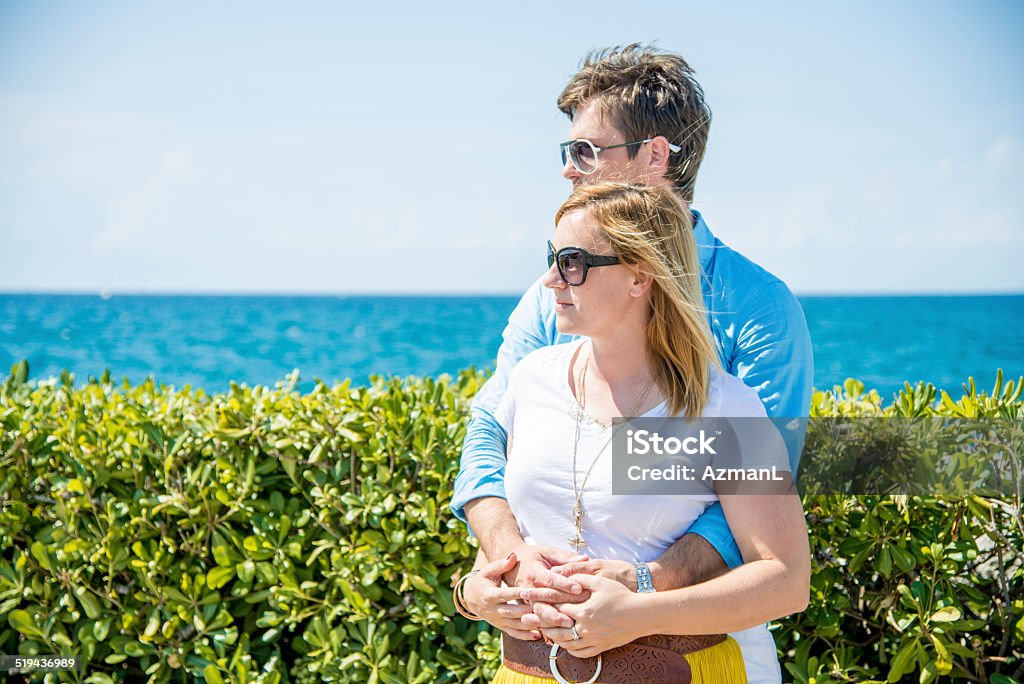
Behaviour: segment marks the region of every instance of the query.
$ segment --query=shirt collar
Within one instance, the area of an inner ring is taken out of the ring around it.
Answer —
[[[714,251],[717,240],[708,227],[700,213],[696,210],[692,210],[692,214],[695,220],[693,230],[698,252],[699,261],[704,272],[707,273],[709,267],[714,255]]]

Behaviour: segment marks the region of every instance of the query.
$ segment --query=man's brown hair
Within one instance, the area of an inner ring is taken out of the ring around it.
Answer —
[[[684,200],[692,203],[697,173],[705,152],[711,119],[711,112],[704,99],[704,92],[694,76],[694,71],[680,55],[635,43],[624,47],[613,47],[591,52],[563,90],[557,101],[559,109],[572,120],[577,109],[586,102],[593,100],[602,115],[624,135],[627,141],[638,141],[661,135],[682,148],[680,152],[670,154],[666,175]],[[631,145],[626,148],[630,158],[635,157],[640,147]]]

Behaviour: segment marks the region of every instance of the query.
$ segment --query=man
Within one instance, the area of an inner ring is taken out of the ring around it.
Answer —
[[[551,603],[578,602],[586,597],[570,575],[581,572],[606,576],[637,591],[638,572],[658,590],[697,584],[743,564],[719,504],[710,507],[686,534],[653,563],[641,564],[581,558],[562,549],[525,545],[503,492],[506,436],[493,417],[515,363],[534,349],[575,339],[556,331],[553,301],[538,279],[518,303],[504,332],[495,373],[475,398],[452,503],[453,512],[477,535],[483,556],[492,561],[514,553],[519,565],[506,564],[506,583],[550,588]],[[562,144],[563,176],[574,184],[616,180],[672,187],[689,206],[708,137],[711,115],[691,68],[680,56],[636,44],[592,53],[562,91],[557,106],[571,121],[569,142]],[[694,228],[703,275],[704,303],[724,368],[757,391],[770,417],[806,417],[809,407],[813,369],[811,343],[801,307],[784,283],[716,239],[700,215],[694,212]],[[546,602],[522,607],[497,600],[501,577],[492,577],[494,588],[489,597],[465,597],[480,614],[518,638],[531,638],[530,628],[571,627],[573,622]],[[775,649],[767,630],[759,628],[734,635],[747,657],[756,650]],[[787,438],[794,475],[803,438],[799,429]],[[780,672],[748,672],[749,681],[780,681]],[[521,629],[511,625],[525,614]]]

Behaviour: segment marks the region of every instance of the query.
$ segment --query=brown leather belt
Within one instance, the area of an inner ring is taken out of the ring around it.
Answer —
[[[680,636],[674,635],[652,635],[602,653],[602,666],[596,684],[688,684],[691,680],[690,667],[684,656],[719,644],[726,640],[727,635]],[[511,670],[522,674],[550,678],[554,677],[548,660],[552,647],[541,641],[523,641],[502,634],[503,664]],[[597,668],[598,658],[579,659],[560,648],[556,660],[558,671],[568,682],[587,682],[593,677]]]

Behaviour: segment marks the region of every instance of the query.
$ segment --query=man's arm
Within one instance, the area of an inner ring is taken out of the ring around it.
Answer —
[[[543,287],[539,279],[528,289],[510,316],[498,354],[495,372],[475,396],[471,408],[471,418],[463,446],[460,470],[455,482],[451,508],[456,517],[468,523],[471,531],[483,541],[496,536],[501,540],[511,533],[511,528],[502,533],[509,520],[502,515],[496,523],[499,528],[496,533],[490,529],[489,517],[482,515],[471,521],[467,519],[466,504],[474,500],[490,497],[505,500],[504,473],[506,458],[506,432],[495,417],[495,412],[507,387],[512,370],[519,361],[530,352],[553,342],[544,326],[542,305]],[[511,550],[485,547],[488,558],[504,558]],[[518,536],[518,525],[513,530]]]
[[[524,543],[516,520],[506,499],[497,497],[484,497],[468,501],[464,508],[470,528],[478,531],[477,536],[481,550],[488,558],[501,557],[500,551],[506,548],[505,555],[515,550]]]
[[[727,361],[726,369],[756,391],[770,419],[805,419],[809,414],[814,372],[813,349],[804,313],[797,299],[780,280],[758,287],[751,287],[742,309],[745,314],[740,324],[733,357]],[[800,420],[786,429],[780,429],[785,442],[794,479],[797,473],[806,430],[806,420]]]
[[[738,332],[731,356],[722,360],[726,371],[742,379],[744,383],[756,391],[769,417],[786,420],[776,421],[786,446],[792,471],[795,478],[804,440],[813,382],[813,352],[809,333],[803,311],[797,299],[781,281],[774,280],[767,284],[746,283],[746,295],[735,309]],[[707,509],[691,528],[688,536],[698,535],[707,543],[701,547],[712,546],[723,563],[734,569],[742,564],[742,559],[719,503]],[[670,547],[659,561],[669,568],[674,567],[673,558],[686,557],[681,551]],[[706,573],[710,568],[694,567],[695,575],[706,580],[727,569],[720,565],[717,573]],[[695,555],[696,562],[708,562],[707,553]]]
[[[727,565],[715,544],[711,543],[701,535],[691,532],[686,534],[672,545],[654,562],[650,564],[652,582],[658,591],[695,585],[714,578],[728,571],[731,565]],[[739,552],[726,524],[725,529],[728,540],[722,540],[718,545],[735,547],[737,556]],[[743,563],[741,557],[736,565]],[[720,504],[717,511],[721,514]],[[724,513],[721,516],[724,522]]]
[[[721,518],[721,536],[715,540],[724,548],[733,547],[738,559],[735,566],[727,565],[715,544],[711,543],[701,535],[689,532],[673,544],[656,560],[648,564],[655,589],[661,591],[695,585],[722,575],[731,568],[742,564],[742,558],[725,521],[721,506],[716,503],[717,512],[711,515]],[[571,576],[579,573],[595,575],[615,580],[633,591],[637,591],[637,577],[633,563],[617,560],[596,559],[566,563],[552,569],[558,575]],[[548,622],[554,622],[554,614],[543,607],[536,611],[542,621],[523,620],[532,627],[546,627]],[[543,601],[554,602],[545,595],[539,595]],[[708,515],[710,508],[703,515]]]

